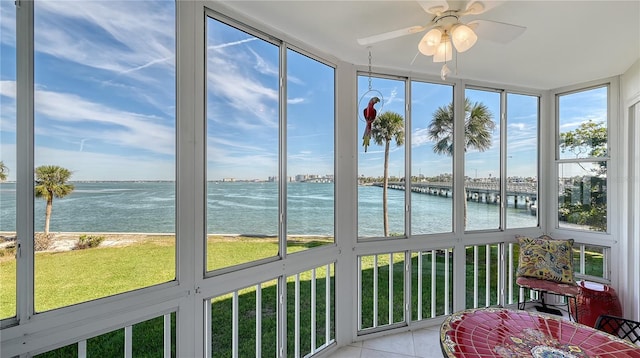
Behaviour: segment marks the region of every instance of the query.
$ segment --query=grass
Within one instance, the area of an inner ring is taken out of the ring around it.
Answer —
[[[138,242],[125,247],[104,247],[55,253],[36,253],[36,310],[42,311],[103,297],[173,280],[175,273],[175,251],[173,238],[159,237]],[[373,256],[362,257],[362,328],[373,327],[373,304],[377,302],[378,326],[403,321],[404,254],[393,254],[393,321],[389,322],[389,291],[388,287],[389,267],[389,254],[378,255],[378,299],[373,298]],[[209,240],[208,250],[217,254],[208,256],[207,268],[225,267],[267,256],[264,252],[277,252],[277,242],[273,240],[261,240],[241,237],[227,240]],[[212,351],[214,357],[226,357],[231,355],[231,294],[212,299]],[[255,351],[255,324],[256,320],[255,287],[249,287],[239,291],[239,316],[240,356],[253,356]],[[275,347],[277,315],[276,280],[263,283],[261,290],[262,302],[260,316],[262,320],[262,351],[264,355],[275,355]],[[134,325],[134,355],[146,357],[162,356],[162,317]],[[0,317],[12,317],[15,313],[15,264],[16,260],[6,256],[0,258],[0,281],[2,288],[0,299]],[[310,335],[311,293],[310,270],[300,274],[300,349],[303,355],[311,350]],[[87,341],[89,356],[121,356],[124,331],[120,329]],[[325,341],[324,302],[326,271],[322,268],[317,271],[316,300],[320,319],[316,323],[316,346],[322,345]],[[423,252],[423,285],[423,317],[431,317],[431,252]],[[439,250],[436,255],[436,315],[444,315],[444,251]],[[287,277],[288,352],[294,351],[294,277]],[[473,302],[473,250],[470,246],[466,251],[467,307]],[[412,253],[412,318],[417,318],[417,253]],[[485,246],[479,246],[479,303],[484,306]],[[325,244],[331,241],[315,239],[309,240],[290,240],[289,253]],[[74,357],[77,353],[76,344],[40,355],[44,357]],[[495,296],[497,250],[492,246],[490,295]],[[602,254],[594,251],[586,256],[588,268],[602,267]],[[333,275],[331,271],[330,291],[335,292]],[[330,308],[335,307],[335,296],[331,295]],[[453,271],[453,261],[450,256],[449,271]],[[331,322],[330,336],[334,335],[335,328]],[[451,273],[449,285],[453,288],[453,278]]]

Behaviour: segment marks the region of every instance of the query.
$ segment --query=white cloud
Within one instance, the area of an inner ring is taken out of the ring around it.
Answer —
[[[127,148],[140,149],[154,153],[174,155],[175,151],[175,130],[173,126],[162,124],[166,120],[158,117],[120,110],[98,103],[90,101],[73,94],[55,92],[36,88],[35,97],[36,120],[41,125],[36,127],[37,135],[57,137],[57,139],[70,138],[77,143],[81,140],[92,139]],[[15,82],[9,81],[2,81],[0,88],[0,95],[15,99]]]
[[[126,74],[144,82],[153,80],[152,76],[137,72],[151,66],[161,66],[166,71],[173,71],[174,66],[173,59],[175,50],[174,29],[174,5],[170,2],[129,1],[115,3],[108,1],[78,1],[71,3],[67,1],[37,1],[35,8],[36,17],[35,40],[35,50],[68,61],[95,68],[112,72],[116,75]]]

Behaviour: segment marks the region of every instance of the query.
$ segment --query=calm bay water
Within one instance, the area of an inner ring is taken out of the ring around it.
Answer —
[[[50,231],[55,232],[130,232],[175,233],[175,184],[171,182],[78,182],[70,195],[64,198],[55,198]],[[277,231],[277,183],[209,182],[207,188],[207,229],[209,233],[275,235]],[[293,234],[318,235],[333,235],[333,185],[318,183],[290,183],[288,187],[288,233]],[[451,198],[412,193],[412,233],[419,234],[451,231]],[[359,236],[380,236],[382,232],[382,188],[361,185],[358,189],[359,205],[358,222]],[[498,205],[468,202],[468,229],[494,229],[498,227]],[[15,231],[15,210],[16,200],[15,183],[1,183],[0,188],[0,231]],[[390,233],[403,233],[404,191],[389,190]],[[509,227],[520,227],[535,226],[536,218],[530,215],[528,210],[509,207],[507,216]],[[45,200],[35,199],[35,231],[41,231],[44,226]]]

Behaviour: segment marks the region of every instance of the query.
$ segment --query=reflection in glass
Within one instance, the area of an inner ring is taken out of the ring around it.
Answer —
[[[558,144],[557,149],[560,162],[558,166],[558,213],[559,227],[602,232],[607,232],[607,202],[606,198],[608,147],[607,127],[608,115],[608,87],[604,86],[583,91],[558,96],[559,128]]]
[[[436,147],[436,137],[453,136],[453,117],[448,109],[453,100],[453,87],[449,85],[434,84],[413,81],[411,92],[412,96],[411,161],[412,184],[411,205],[411,235],[452,232],[453,219],[453,158],[452,153],[440,153]],[[447,125],[441,126],[436,125],[437,120],[448,121]],[[447,133],[440,133],[439,129],[446,129]],[[435,134],[430,130],[435,129]],[[446,114],[442,119],[442,114]]]
[[[43,311],[107,296],[173,280],[175,273],[175,3],[165,1],[141,1],[118,3],[107,1],[76,2],[38,1],[35,5],[35,154],[37,197],[35,201],[35,310]]]
[[[465,231],[474,230],[496,229],[500,228],[500,174],[500,93],[473,89],[466,89],[465,94],[465,221]]]
[[[537,202],[538,198],[538,121],[539,117],[538,108],[539,97],[507,93],[507,120],[506,125],[507,149],[507,190],[506,223],[507,229],[537,226],[538,222]]]
[[[207,137],[207,199],[207,270],[214,270],[276,256],[279,251],[278,241],[279,151],[279,47],[211,18],[207,18]]]
[[[606,231],[607,226],[606,173],[606,162],[582,162],[578,163],[562,163],[558,165],[559,180],[558,185],[558,217],[559,227],[593,231]]]
[[[335,116],[334,103],[335,73],[334,69],[292,50],[287,50],[287,170],[288,174],[287,189],[287,252],[293,252],[334,242],[334,128]]]
[[[404,195],[405,151],[404,146],[405,82],[401,81],[364,76],[358,76],[358,93],[359,103],[357,116],[358,120],[358,133],[355,139],[359,148],[358,155],[358,237],[403,237],[405,233],[405,202]],[[365,112],[372,102],[375,115],[368,119],[370,111]],[[385,177],[389,184],[384,188]]]

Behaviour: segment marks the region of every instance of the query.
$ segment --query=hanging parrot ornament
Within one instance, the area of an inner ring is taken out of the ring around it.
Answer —
[[[376,109],[374,108],[375,104],[379,103],[380,99],[377,97],[372,97],[368,103],[367,107],[363,110],[363,114],[366,121],[366,125],[363,137],[363,145],[366,152],[369,145],[371,136],[372,124],[376,117],[377,113]]]

